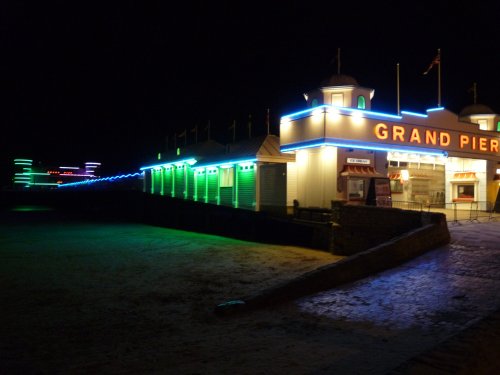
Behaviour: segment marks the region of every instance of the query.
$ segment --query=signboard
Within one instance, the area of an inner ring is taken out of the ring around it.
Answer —
[[[370,159],[366,159],[352,158],[347,158],[347,163],[350,164],[355,164],[370,165],[371,163]]]

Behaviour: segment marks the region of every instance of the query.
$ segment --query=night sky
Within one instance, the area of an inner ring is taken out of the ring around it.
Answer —
[[[195,141],[189,130],[198,124],[198,140],[207,138],[202,130],[210,120],[212,138],[224,143],[230,141],[229,125],[236,119],[238,139],[246,138],[248,115],[252,116],[253,135],[266,134],[265,109],[270,108],[272,133],[278,134],[279,116],[305,108],[303,93],[315,88],[338,69],[337,50],[341,50],[340,71],[356,78],[360,85],[376,89],[371,110],[396,113],[396,63],[400,64],[401,109],[420,112],[437,105],[437,67],[422,75],[441,48],[442,105],[456,113],[473,102],[472,85],[477,82],[478,101],[500,113],[500,34],[499,5],[482,5],[477,2],[418,3],[418,8],[409,10],[407,2],[376,2],[372,5],[354,1],[326,6],[319,3],[290,1],[277,5],[258,6],[254,3],[225,2],[215,6],[212,2],[123,1],[109,2],[40,1],[34,2],[3,0],[0,4],[1,41],[1,168],[6,171],[15,157],[26,157],[54,165],[72,164],[81,165],[86,161],[103,162],[102,175],[134,171],[166,148],[167,135],[172,149],[174,134],[187,129],[189,144]]]

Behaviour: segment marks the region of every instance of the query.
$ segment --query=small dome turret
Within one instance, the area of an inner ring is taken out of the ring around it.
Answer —
[[[495,114],[495,112],[489,107],[485,105],[481,104],[473,104],[467,106],[463,108],[459,114],[459,118],[460,117],[475,115],[480,115]]]
[[[344,86],[359,86],[359,85],[357,81],[354,77],[348,75],[340,74],[335,74],[330,77],[321,83],[323,87],[329,86],[327,87]]]

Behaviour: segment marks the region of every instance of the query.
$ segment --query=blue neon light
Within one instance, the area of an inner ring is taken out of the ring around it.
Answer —
[[[339,113],[347,113],[351,114],[354,112],[362,114],[369,118],[371,116],[378,117],[382,117],[392,119],[401,120],[402,116],[398,115],[359,109],[358,108],[342,107],[327,105],[321,105],[316,107],[311,108],[290,114],[282,117],[282,121],[294,120],[312,115],[314,111],[329,112],[329,109],[334,109],[339,111]],[[410,115],[420,117],[429,117],[425,114],[422,114],[409,111],[401,111],[402,114]],[[434,108],[428,109],[425,111],[430,112],[444,110],[444,107],[438,107]]]
[[[323,105],[315,107],[283,116],[282,119],[284,121],[289,120],[293,120],[304,117],[311,114],[316,111],[329,112],[329,109],[333,109],[337,110],[341,113],[346,113],[351,114],[354,112],[359,113],[363,115],[388,118],[393,119],[402,119],[402,116],[389,114],[385,113],[377,112],[355,108],[346,107],[342,107],[327,105]]]
[[[332,108],[339,109],[337,110],[353,113],[351,112],[355,112],[357,113],[371,115],[371,116],[384,117],[395,119],[402,119],[402,116],[389,114],[385,113],[377,112],[355,108],[343,107],[336,107],[332,106]]]
[[[208,164],[202,165],[204,164],[200,164],[197,168],[214,168],[222,166],[246,163],[253,163],[257,161],[257,158],[253,158],[251,159],[243,159],[227,160],[215,163]]]
[[[307,142],[301,142],[294,145],[284,146],[280,148],[281,152],[287,152],[310,148],[315,148],[323,146],[332,146],[344,148],[353,148],[380,151],[407,152],[411,152],[428,155],[437,156],[443,156],[447,157],[448,153],[444,151],[430,149],[429,151],[423,150],[422,148],[407,146],[399,147],[382,146],[378,144],[368,143],[357,143],[352,141],[349,143],[345,143],[340,141],[328,139],[322,140],[315,140]]]
[[[75,186],[92,184],[98,182],[108,181],[111,182],[125,178],[137,177],[143,175],[143,172],[137,172],[135,173],[106,177],[103,178],[91,179],[77,182],[60,184],[57,186],[62,187]]]
[[[418,117],[427,118],[428,116],[429,115],[423,114],[407,111],[401,111],[402,114]]]
[[[189,159],[176,160],[169,162],[142,167],[141,166],[140,170],[144,170],[158,168],[167,167],[173,165],[171,164],[179,165],[177,164],[187,163],[190,165],[194,165],[197,161],[197,160],[193,158],[189,158]]]

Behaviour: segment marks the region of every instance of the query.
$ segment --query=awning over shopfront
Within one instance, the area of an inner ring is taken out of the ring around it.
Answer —
[[[477,181],[478,179],[475,173],[476,172],[457,172],[459,173],[455,173],[453,177],[453,180],[460,181]]]
[[[389,174],[389,179],[392,180],[401,180],[401,173],[393,173]]]
[[[368,166],[349,165],[345,165],[340,175],[343,176],[369,177],[386,177],[376,171],[374,167]]]

